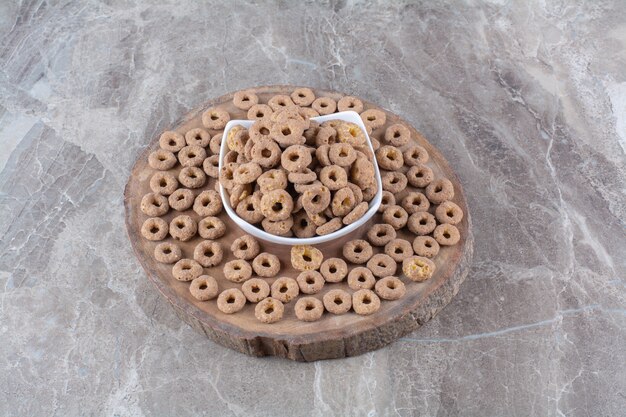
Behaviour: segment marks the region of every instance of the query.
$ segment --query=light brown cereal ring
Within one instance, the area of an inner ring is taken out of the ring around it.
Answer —
[[[431,236],[417,236],[413,242],[413,248],[416,255],[425,257],[432,258],[437,255],[440,249],[439,243]]]
[[[257,163],[264,168],[272,168],[280,162],[281,152],[279,145],[271,139],[265,139],[263,140],[259,140],[255,142],[251,149],[251,153],[252,161]]]
[[[302,194],[302,204],[304,208],[308,213],[312,214],[316,214],[322,212],[325,208],[329,206],[331,199],[331,195],[329,189],[323,185],[307,188]]]
[[[375,246],[384,246],[388,243],[396,238],[396,231],[391,225],[387,224],[376,224],[370,228],[367,233],[367,237],[370,243]]]
[[[222,291],[219,295],[217,301],[217,306],[220,311],[226,314],[231,314],[235,313],[239,311],[244,307],[246,302],[246,298],[242,291],[237,288],[232,288]]]
[[[354,149],[350,144],[344,143],[336,143],[331,145],[330,144],[329,154],[329,158],[332,163],[339,166],[344,167],[350,166],[356,159],[357,155]]]
[[[192,281],[190,287],[190,291],[193,297],[200,301],[206,301],[212,299],[216,297],[219,291],[217,282],[214,277],[207,275],[202,275]]]
[[[351,181],[357,185],[363,190],[370,188],[376,189],[375,169],[373,164],[365,158],[357,158],[353,164],[350,170],[350,177]],[[374,195],[376,192],[374,190]],[[365,192],[364,197],[365,199]]]
[[[178,159],[182,166],[186,167],[197,166],[202,166],[203,162],[206,157],[206,152],[204,148],[196,145],[188,145],[181,149],[178,154]]]
[[[260,188],[261,193],[265,194],[271,191],[279,189],[284,189],[288,186],[287,177],[284,170],[280,169],[272,169],[265,172],[258,177],[257,182]]]
[[[240,259],[236,259],[225,263],[223,270],[224,275],[227,280],[237,283],[243,282],[251,278],[252,274],[252,268],[248,262],[244,260]]]
[[[293,188],[294,188],[296,192],[301,194],[305,192],[308,189],[314,188],[318,188],[323,186],[321,182],[318,180],[316,180],[311,183],[307,184],[296,184],[298,183],[293,184]]]
[[[150,187],[154,193],[160,194],[165,196],[172,194],[176,190],[178,186],[178,182],[175,176],[169,172],[157,171],[152,175],[150,182]]]
[[[382,194],[382,198],[381,203],[378,209],[380,213],[384,212],[388,207],[396,205],[395,195],[388,191],[384,190]]]
[[[344,225],[348,225],[353,223],[362,218],[367,211],[369,207],[368,203],[364,201],[356,205],[349,213],[344,216],[342,221]]]
[[[270,106],[263,104],[255,104],[248,110],[247,115],[247,119],[252,120],[260,120],[265,118],[269,118],[273,112]]]
[[[259,102],[259,99],[257,95],[251,91],[242,90],[235,93],[233,97],[233,103],[236,108],[243,110],[248,110]]]
[[[393,124],[386,129],[384,137],[386,142],[393,146],[400,147],[406,145],[409,141],[411,137],[410,130],[405,126],[401,124]]]
[[[380,141],[377,139],[373,137],[370,137],[370,140],[372,145],[372,149],[375,151],[379,149],[381,145]]]
[[[335,129],[341,125],[344,121],[340,119],[333,119],[326,121],[321,124],[322,127],[330,127],[334,129]]]
[[[242,284],[242,291],[248,301],[252,303],[256,303],[268,297],[270,293],[270,287],[268,283],[264,280],[260,278],[253,278],[246,281]]]
[[[314,297],[302,297],[297,301],[294,309],[296,316],[299,320],[307,322],[311,322],[316,321],[320,319],[324,311],[324,306],[322,302],[318,299]]]
[[[307,215],[311,221],[316,227],[316,228],[325,224],[328,220],[324,214],[322,213],[314,214],[310,213],[305,211]]]
[[[206,158],[203,162],[203,170],[208,177],[214,178],[218,178],[219,174],[219,155],[213,155]]]
[[[225,188],[229,190],[233,188],[235,184],[234,181],[234,171],[239,166],[235,163],[225,163],[220,170],[219,175],[219,181],[221,185]]]
[[[315,99],[311,105],[311,107],[315,110],[321,115],[326,115],[331,114],[335,112],[337,107],[336,101],[329,97],[320,97]]]
[[[368,125],[374,130],[383,126],[386,122],[386,113],[378,109],[368,109],[361,113],[360,116],[363,121],[365,125]]]
[[[229,192],[229,201],[232,208],[235,209],[241,201],[243,201],[247,197],[252,194],[252,185],[250,184],[240,185],[242,184],[235,184]]]
[[[264,323],[269,324],[274,323],[282,319],[284,312],[284,306],[282,302],[278,300],[271,297],[269,297],[262,300],[256,305],[255,310],[255,317],[260,321]]]
[[[325,145],[318,146],[315,152],[316,159],[321,166],[328,166],[332,164],[329,158],[329,155],[330,145],[327,144]]]
[[[418,235],[425,235],[431,233],[435,228],[437,224],[435,219],[433,215],[427,212],[416,212],[410,216],[407,222],[408,229],[412,232]]]
[[[239,157],[239,154],[235,151],[228,151],[224,156],[223,158],[224,164],[235,164],[237,161]]]
[[[451,200],[454,196],[454,189],[451,181],[445,178],[441,178],[432,182],[426,187],[425,194],[432,203],[438,204],[443,202],[447,200]]]
[[[287,177],[290,183],[297,184],[308,184],[316,180],[317,176],[315,172],[308,168],[298,172],[289,172]]]
[[[214,216],[220,213],[223,207],[221,199],[219,195],[216,191],[212,190],[206,190],[197,195],[194,202],[193,209],[199,216]]]
[[[215,155],[219,155],[221,146],[221,142],[223,138],[223,132],[217,134],[212,137],[209,143],[209,151]]]
[[[301,292],[305,294],[314,294],[319,292],[323,287],[325,282],[323,277],[320,272],[313,270],[305,270],[300,273],[296,279],[299,286]]]
[[[369,185],[369,186],[362,190],[363,195],[363,199],[369,202],[370,201],[374,198],[378,191],[377,184],[374,182]]]
[[[351,145],[355,147],[366,146],[366,141],[365,134],[358,124],[348,122],[343,122],[336,128],[337,134],[337,140],[342,143],[346,143]]]
[[[168,198],[168,202],[170,207],[178,211],[182,211],[186,210],[191,207],[194,201],[194,195],[192,191],[188,189],[183,188],[179,188],[171,194]]]
[[[201,128],[195,128],[191,129],[185,133],[185,138],[187,145],[192,146],[199,146],[205,148],[209,145],[211,138],[210,134],[205,130]]]
[[[347,186],[336,191],[332,199],[331,203],[332,215],[339,217],[343,217],[352,211],[356,204],[353,191]]]
[[[388,145],[384,145],[379,148],[375,153],[378,164],[380,168],[391,171],[399,170],[402,166],[404,162],[402,153],[395,147]]]
[[[273,221],[277,221],[284,220],[291,216],[291,213],[293,209],[293,199],[289,193],[286,190],[279,189],[268,192],[261,197],[260,206],[261,213],[267,218]]]
[[[168,226],[167,222],[159,217],[153,217],[145,220],[142,226],[141,231],[142,235],[147,239],[151,241],[158,241],[162,240],[167,236],[168,232]]]
[[[172,269],[172,274],[174,278],[180,281],[190,281],[198,277],[202,274],[203,270],[202,266],[194,260],[188,259],[183,258],[176,262]]]
[[[235,209],[238,216],[244,220],[251,224],[255,224],[260,222],[263,220],[264,216],[260,209],[261,204],[261,200],[257,194],[252,194],[240,202]]]
[[[425,187],[433,181],[434,175],[432,169],[427,166],[422,164],[418,164],[410,168],[407,173],[407,178],[410,184],[415,187],[421,188]]]
[[[277,256],[266,252],[264,252],[257,255],[254,259],[252,265],[254,272],[258,275],[266,278],[270,277],[274,277],[280,270],[280,261]]]
[[[305,211],[301,211],[294,216],[294,225],[292,226],[292,230],[296,237],[303,238],[311,237],[315,236],[316,230],[318,226],[313,223]]]
[[[269,220],[271,219],[266,218],[262,220],[262,228],[267,232],[279,236],[291,236],[292,234],[291,229],[294,223],[294,218],[291,216],[286,219],[277,221]]]
[[[407,224],[408,216],[407,212],[400,206],[396,205],[387,207],[383,213],[383,221],[391,225],[394,229],[399,230]]]
[[[335,129],[329,126],[321,126],[317,131],[315,139],[315,146],[319,148],[324,145],[330,145],[336,143],[337,139],[337,133]]]
[[[307,141],[303,136],[305,124],[300,120],[290,119],[283,122],[276,122],[270,125],[270,137],[278,143],[283,148],[293,145],[302,145]]]
[[[375,285],[375,290],[379,297],[385,300],[395,300],[399,299],[404,296],[406,292],[406,288],[404,283],[398,278],[394,276],[388,276],[379,280]]]
[[[419,282],[424,281],[431,277],[435,270],[435,265],[433,261],[424,257],[414,256],[404,260],[402,264],[402,270],[405,276],[406,276],[413,281]]]
[[[206,240],[201,242],[195,247],[194,252],[194,258],[198,263],[204,267],[210,267],[215,266],[220,264],[223,258],[223,250],[219,242],[215,241]]]
[[[248,129],[249,135],[251,140],[255,143],[261,140],[273,139],[271,138],[270,134],[273,123],[268,119],[263,119],[255,121]]]
[[[349,96],[344,96],[339,100],[337,104],[337,108],[339,112],[348,111],[354,111],[360,114],[363,110],[363,104],[361,100],[355,97]]]
[[[324,278],[326,282],[337,283],[335,282],[340,282],[344,279],[348,272],[348,268],[346,263],[343,259],[339,258],[328,258],[321,264],[320,268],[320,272]]]
[[[150,153],[148,160],[151,168],[164,171],[168,170],[172,168],[176,165],[177,161],[176,156],[171,152],[163,149],[159,149]]]
[[[308,106],[313,103],[315,99],[315,95],[313,91],[309,88],[296,88],[291,94],[290,96],[293,102],[294,103],[299,106]]]
[[[400,262],[414,254],[412,246],[410,242],[406,240],[402,239],[394,239],[385,245],[384,250],[385,254],[389,255],[395,262]]]
[[[217,239],[221,237],[225,234],[226,228],[225,224],[222,220],[217,217],[210,216],[202,219],[198,224],[198,234],[204,239],[208,239],[213,240]]]
[[[357,205],[363,202],[363,193],[360,187],[352,182],[348,182],[347,186],[351,189],[352,189]]]
[[[227,111],[217,108],[211,108],[202,113],[202,122],[205,128],[216,130],[223,129],[230,120],[230,116]]]
[[[404,198],[401,203],[402,207],[406,210],[409,215],[422,211],[427,211],[430,206],[430,202],[423,193],[417,192],[409,192]]]
[[[342,188],[347,187],[348,182],[348,178],[345,170],[341,167],[337,165],[331,165],[329,166],[324,166],[321,170],[319,177],[320,181],[330,190],[333,191],[338,190]]]
[[[236,258],[246,260],[250,260],[254,258],[259,254],[260,250],[260,246],[257,240],[252,236],[247,234],[235,239],[230,248],[231,251]]]
[[[260,165],[254,162],[250,162],[239,165],[234,171],[233,174],[233,180],[235,184],[246,185],[254,182],[262,173],[262,169]]]
[[[180,133],[173,131],[166,131],[160,136],[159,143],[161,148],[167,151],[173,152],[177,152],[183,148],[186,144],[185,139]]]
[[[286,148],[283,152],[281,156],[281,164],[283,168],[290,172],[299,172],[305,170],[311,164],[312,160],[311,152],[305,146],[299,145],[293,145]]]
[[[367,262],[371,258],[373,254],[373,250],[370,244],[366,241],[361,239],[356,239],[358,240],[353,240],[346,243],[343,248],[343,257],[348,261],[352,263],[358,264],[362,264]]]
[[[361,289],[352,294],[352,307],[355,312],[360,315],[369,315],[379,310],[380,306],[380,300],[378,296],[372,291],[368,289]]]
[[[154,256],[157,261],[161,263],[170,264],[176,262],[182,258],[182,252],[179,246],[173,243],[169,242],[162,242],[156,246],[154,252]]]
[[[318,270],[323,260],[323,253],[318,249],[309,245],[296,245],[291,248],[290,254],[292,266],[297,270],[303,271],[306,270]]]
[[[326,222],[320,226],[318,226],[316,230],[316,234],[321,236],[329,234],[334,232],[338,230],[342,227],[342,218],[336,217]]]
[[[352,269],[348,275],[348,279],[347,280],[349,288],[355,290],[366,289],[370,289],[374,287],[376,280],[374,276],[371,271],[367,268],[363,267],[357,267]]]
[[[339,314],[343,314],[348,312],[352,306],[352,297],[347,291],[339,289],[334,289],[327,292],[323,297],[323,302],[325,309],[331,313],[339,315]]]
[[[379,278],[387,276],[392,275],[396,272],[397,265],[395,260],[388,255],[384,254],[374,254],[367,263],[367,268],[371,271],[373,275]]]
[[[274,95],[273,97],[268,100],[268,104],[272,109],[275,112],[280,110],[285,107],[294,106],[295,104],[294,103],[289,96],[285,95]]]
[[[167,213],[169,209],[168,198],[160,194],[148,193],[142,199],[140,206],[141,211],[146,215],[156,217],[161,216]]]
[[[435,210],[435,216],[440,223],[448,223],[454,225],[458,224],[462,220],[463,216],[463,212],[461,208],[457,205],[451,201],[443,201]]]
[[[390,171],[382,174],[381,178],[383,190],[388,191],[394,194],[400,193],[406,188],[407,184],[407,178],[402,172],[398,171]]]
[[[460,233],[456,226],[446,223],[438,225],[433,232],[433,236],[438,243],[443,246],[447,246],[454,245],[460,240]]]
[[[245,146],[251,139],[248,130],[238,125],[230,129],[227,138],[227,146],[230,151],[234,151],[240,154],[244,153]]]
[[[320,115],[317,111],[309,107],[299,107],[298,110],[299,113],[303,118],[308,119],[315,117],[319,117]],[[309,127],[313,123],[317,124],[318,123],[310,119],[309,123]]]
[[[405,150],[403,153],[404,161],[405,165],[410,166],[415,166],[422,165],[427,163],[429,159],[429,155],[425,148],[421,146],[417,145],[413,145]]]
[[[280,277],[273,282],[271,286],[271,297],[272,297],[284,303],[289,303],[293,299],[297,297],[299,293],[299,288],[298,284],[294,279],[287,277]]]
[[[178,179],[180,183],[184,186],[188,188],[197,188],[202,187],[205,183],[206,179],[206,175],[203,170],[197,167],[183,167],[180,172]]]

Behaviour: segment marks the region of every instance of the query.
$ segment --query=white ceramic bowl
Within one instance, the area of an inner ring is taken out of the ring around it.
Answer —
[[[231,219],[240,227],[249,234],[265,241],[285,245],[313,245],[328,242],[345,235],[360,227],[365,223],[376,213],[382,200],[382,185],[379,168],[374,158],[373,164],[375,169],[375,176],[378,186],[377,193],[370,202],[368,210],[359,220],[336,231],[326,235],[307,238],[289,237],[277,236],[267,232],[256,226],[251,224],[239,217],[233,208],[231,207],[227,192],[224,187],[220,185],[220,193],[225,210]],[[330,120],[338,119],[354,123],[360,126],[365,135],[367,143],[373,153],[374,151],[365,127],[358,113],[351,111],[347,111],[316,117],[310,119],[321,123]],[[221,173],[224,157],[228,151],[226,138],[231,128],[236,125],[241,125],[248,129],[255,121],[252,120],[232,120],[227,123],[223,133],[223,139],[221,145],[219,159],[219,168]]]

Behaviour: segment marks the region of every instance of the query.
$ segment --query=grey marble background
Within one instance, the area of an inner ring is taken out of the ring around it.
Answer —
[[[380,2],[334,1],[328,3],[213,1],[15,1],[3,0],[0,9],[0,415],[76,416],[80,415],[335,416],[625,416],[626,412],[626,9],[624,1],[520,1]],[[473,217],[476,246],[473,268],[454,301],[422,329],[379,351],[350,359],[303,364],[273,358],[253,359],[213,344],[181,322],[144,276],[126,237],[122,195],[130,168],[148,139],[207,98],[248,86],[282,83],[318,86],[363,96],[405,117],[439,147],[458,172],[467,193]]]

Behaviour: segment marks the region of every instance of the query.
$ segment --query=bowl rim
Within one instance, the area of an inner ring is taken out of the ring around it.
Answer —
[[[383,191],[380,170],[375,157],[375,152],[372,143],[365,126],[359,114],[354,111],[345,111],[322,116],[312,117],[311,120],[321,123],[337,119],[358,124],[365,135],[366,142],[372,152],[375,178],[378,184],[377,192],[371,201],[365,214],[355,222],[345,226],[338,230],[326,235],[307,238],[290,237],[278,236],[265,231],[241,218],[230,205],[230,200],[226,194],[226,190],[218,180],[221,200],[227,215],[240,227],[246,232],[255,237],[268,242],[289,246],[302,245],[314,245],[328,242],[346,235],[363,225],[377,212],[382,200]],[[237,125],[241,125],[248,129],[256,120],[230,120],[225,126],[220,147],[218,170],[222,170],[224,157],[228,151],[226,138],[231,128]]]

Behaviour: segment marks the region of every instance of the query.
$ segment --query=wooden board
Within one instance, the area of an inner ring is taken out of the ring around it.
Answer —
[[[452,181],[455,191],[454,200],[465,212],[464,220],[457,226],[461,234],[461,241],[453,247],[443,247],[434,260],[437,267],[434,277],[422,283],[414,283],[403,277],[408,293],[399,301],[383,301],[381,309],[371,316],[360,316],[352,312],[338,316],[327,313],[317,322],[307,323],[297,320],[293,311],[294,301],[287,303],[283,320],[273,324],[261,324],[254,316],[254,304],[247,304],[241,312],[230,315],[219,312],[215,300],[200,302],[194,299],[189,292],[189,283],[176,281],[171,274],[171,265],[160,264],[153,259],[153,251],[158,242],[152,242],[143,238],[140,231],[142,223],[147,217],[140,210],[140,202],[143,195],[150,192],[149,179],[155,171],[148,166],[148,154],[158,148],[158,136],[146,139],[147,149],[136,161],[125,190],[126,223],[129,237],[135,253],[150,279],[173,306],[183,320],[215,342],[243,353],[256,356],[272,355],[300,361],[307,361],[354,356],[382,347],[416,329],[430,319],[447,304],[457,292],[468,271],[473,251],[470,217],[464,193],[457,177],[441,154],[411,127],[412,136],[418,144],[426,148],[430,155],[429,166],[433,169],[436,178],[444,176]],[[209,101],[185,116],[170,129],[183,133],[192,128],[202,127],[200,117],[203,111],[212,106],[219,106],[229,111],[232,119],[246,119],[245,113],[232,105],[232,93]],[[227,234],[219,240],[225,250],[224,260],[219,267],[205,268],[205,273],[216,277],[221,290],[239,285],[225,280],[221,269],[224,263],[234,258],[229,249],[231,242],[244,233],[223,212],[219,215],[227,225]],[[318,246],[326,258],[341,257],[341,248],[346,241],[363,237],[371,225],[382,221],[378,213],[365,225],[340,240]],[[291,267],[288,247],[261,242],[262,250],[278,255],[282,263],[281,276],[297,277],[297,272]],[[268,86],[253,89],[264,104],[273,94],[289,94],[296,87],[288,86]],[[387,111],[387,124],[373,132],[372,137],[381,138],[386,127],[402,120],[397,116]],[[184,257],[193,258],[193,248],[202,238],[197,237],[188,242],[180,243]],[[345,281],[337,284],[327,284],[316,297],[321,298],[326,291],[337,288],[349,289]],[[343,94],[315,89],[316,97],[327,96],[338,100]],[[171,210],[164,217],[168,222],[179,213]],[[410,232],[404,231],[398,234],[411,241],[414,237]],[[204,189],[214,189],[214,180],[210,180],[198,193]],[[363,100],[366,109],[377,106]],[[191,209],[184,213],[199,219]]]

